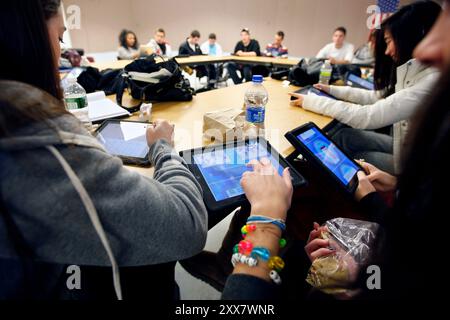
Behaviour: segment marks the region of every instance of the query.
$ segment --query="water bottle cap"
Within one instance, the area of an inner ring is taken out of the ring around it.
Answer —
[[[261,75],[253,75],[252,80],[252,82],[257,83],[263,83],[263,76]]]
[[[67,78],[67,83],[69,84],[73,84],[77,82],[77,78]]]

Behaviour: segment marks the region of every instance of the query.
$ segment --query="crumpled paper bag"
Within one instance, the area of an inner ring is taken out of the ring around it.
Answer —
[[[213,141],[221,141],[219,142],[229,141],[235,139],[242,139],[245,125],[245,111],[238,109],[231,108],[229,109],[224,109],[206,113],[204,116],[203,132],[204,138]]]

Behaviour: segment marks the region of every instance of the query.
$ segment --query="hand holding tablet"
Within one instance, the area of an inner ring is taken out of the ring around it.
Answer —
[[[174,130],[174,126],[163,120],[158,120],[154,123],[139,122],[120,120],[106,120],[97,130],[95,135],[98,140],[110,154],[117,156],[122,159],[125,164],[141,165],[145,166],[150,164],[148,155],[150,146],[158,140],[162,139],[168,141],[173,147]]]
[[[305,179],[281,157],[271,146],[266,140],[262,138],[243,141],[238,141],[202,148],[184,151],[180,153],[187,163],[189,168],[201,185],[204,193],[204,201],[209,211],[219,211],[236,208],[247,202],[243,187],[246,179],[264,180],[264,177],[256,177],[247,172],[252,172],[252,165],[248,166],[249,163],[253,164],[259,172],[269,172],[266,170],[275,170],[278,176],[288,176],[284,172],[284,168],[290,168],[290,174],[293,186],[296,187],[306,184]],[[267,165],[262,166],[259,161],[265,158]],[[244,182],[241,186],[241,180],[244,175]]]
[[[166,141],[169,142],[173,147],[174,145],[174,125],[170,124],[167,121],[163,120],[158,120],[153,123],[154,124],[148,126],[146,134],[147,140],[148,145],[150,146],[156,142],[156,141],[161,139]]]
[[[344,153],[324,132],[313,123],[308,123],[287,133],[285,136],[290,143],[309,161],[321,170],[328,173],[328,176],[334,180],[341,187],[349,193],[353,195],[358,185],[358,180],[357,171],[364,171],[362,167],[351,158]]]

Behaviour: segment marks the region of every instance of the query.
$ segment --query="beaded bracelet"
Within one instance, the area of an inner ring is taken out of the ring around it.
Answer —
[[[231,262],[232,262],[233,267],[235,267],[237,263],[240,263],[248,265],[250,267],[255,267],[258,263],[259,262],[255,259],[251,257],[249,257],[240,253],[236,253],[234,254],[233,254]]]
[[[255,225],[246,225],[241,228],[241,232],[244,239],[246,238],[248,234],[257,230],[257,226]],[[282,237],[279,241],[280,248],[282,249],[286,247],[287,243],[287,241],[283,238]]]
[[[256,267],[258,264],[258,260],[260,260],[268,263],[268,266],[271,270],[270,277],[275,284],[281,284],[281,279],[278,273],[284,269],[285,263],[281,257],[277,256],[271,257],[268,249],[261,247],[253,247],[253,244],[249,241],[243,240],[233,248],[233,255],[231,261],[234,268],[238,263],[246,264],[250,267]],[[285,240],[281,238],[280,244],[286,244]]]

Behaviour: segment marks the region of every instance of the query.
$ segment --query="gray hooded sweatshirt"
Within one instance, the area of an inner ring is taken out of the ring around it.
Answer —
[[[38,123],[13,133],[10,137],[0,139],[0,199],[6,212],[10,216],[37,260],[50,263],[104,266],[136,266],[153,265],[185,259],[198,253],[204,248],[207,232],[207,214],[202,198],[201,187],[187,168],[184,162],[167,142],[160,140],[150,147],[150,159],[155,168],[154,179],[147,178],[124,167],[121,160],[108,154],[93,136],[89,134],[73,116],[65,115],[45,123]],[[15,252],[7,234],[4,220],[0,218],[0,258],[14,258]]]

